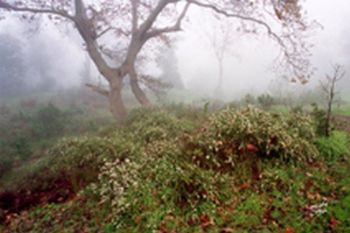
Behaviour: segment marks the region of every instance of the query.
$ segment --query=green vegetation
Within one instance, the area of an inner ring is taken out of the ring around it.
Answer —
[[[257,100],[258,102],[261,107],[266,110],[269,110],[275,102],[275,99],[271,96],[268,94],[263,94],[259,96],[258,95]]]
[[[60,192],[67,192],[64,201],[42,201],[22,211],[20,215],[7,215],[8,220],[1,230],[5,232],[68,232],[103,232],[107,233],[154,232],[168,233],[173,232],[290,232],[346,232],[350,230],[350,211],[349,207],[350,181],[348,174],[350,168],[348,135],[335,130],[330,138],[316,137],[315,123],[309,116],[299,111],[286,114],[267,112],[251,106],[236,109],[232,107],[209,113],[207,108],[182,105],[171,105],[162,107],[133,110],[124,125],[103,128],[99,130],[88,130],[84,136],[76,136],[67,129],[58,126],[55,135],[65,135],[37,159],[32,161],[32,157],[20,167],[8,172],[1,181],[6,190],[24,190],[31,193],[52,189],[62,177],[68,183]],[[59,116],[57,121],[47,121],[59,125],[65,114],[58,114],[52,105],[35,112],[33,119]],[[41,140],[52,137],[44,132],[49,128],[35,124],[36,135],[43,135]],[[30,141],[29,147],[37,151]]]
[[[339,107],[335,107],[334,112],[335,114],[340,115],[346,116],[350,116],[350,105],[348,102],[347,104]]]
[[[0,177],[4,175],[11,169],[20,167],[23,162],[32,160],[37,158],[41,158],[47,151],[51,147],[63,136],[68,137],[76,135],[83,135],[90,132],[94,132],[100,128],[100,125],[105,125],[107,126],[113,122],[107,115],[97,115],[92,116],[87,109],[81,108],[74,106],[65,106],[60,108],[53,104],[48,102],[23,110],[18,110],[14,107],[10,108],[5,105],[0,108]]]
[[[335,131],[334,131],[330,137],[321,137],[316,140],[316,143],[319,150],[322,155],[327,158],[331,160],[343,158],[344,156],[348,156],[350,153],[348,145],[349,145],[349,138],[347,134],[343,132]]]

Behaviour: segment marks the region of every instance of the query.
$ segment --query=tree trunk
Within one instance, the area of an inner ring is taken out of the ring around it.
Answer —
[[[331,90],[331,92],[328,103],[326,117],[325,134],[326,137],[329,137],[330,136],[331,126],[331,121],[332,105],[333,99],[334,93],[333,95],[333,90]]]
[[[130,79],[130,83],[132,91],[139,103],[143,106],[150,106],[151,104],[151,103],[146,95],[139,85],[137,75],[134,69],[135,68],[131,68],[129,74]]]
[[[117,79],[119,80],[113,80],[113,81],[110,85],[109,99],[110,109],[111,112],[118,122],[122,122],[126,119],[127,115],[127,111],[122,98],[122,79]]]

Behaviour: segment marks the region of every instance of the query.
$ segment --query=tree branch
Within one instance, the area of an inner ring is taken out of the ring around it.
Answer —
[[[166,6],[168,3],[179,1],[177,0],[161,0],[160,2],[159,0],[157,6],[153,9],[148,17],[142,24],[140,27],[140,29],[138,30],[141,36],[146,34],[146,33],[152,26],[156,20],[159,15],[163,10]]]
[[[83,4],[82,0],[76,0],[74,1],[75,3],[75,15],[79,17],[84,16],[86,17],[84,4]]]
[[[192,3],[196,5],[201,7],[210,9],[219,14],[223,15],[227,17],[231,17],[240,19],[245,21],[249,21],[257,24],[262,26],[266,29],[268,34],[274,38],[284,49],[287,49],[287,47],[283,41],[272,29],[267,23],[262,20],[257,19],[252,17],[236,14],[227,12],[211,4],[202,3],[196,0],[187,0],[187,2]]]
[[[93,28],[89,19],[86,14],[86,10],[84,4],[82,0],[75,0],[75,9],[76,13],[75,18],[75,24],[79,33],[86,44],[88,52],[91,58],[94,62],[97,67],[99,72],[109,81],[111,81],[113,75],[111,75],[117,70],[110,67],[102,55],[100,49],[99,51],[98,45],[96,41],[97,36],[96,32],[92,30]]]
[[[95,40],[101,37],[110,31],[114,29],[112,27],[108,27],[102,31],[98,34],[96,36]]]
[[[132,8],[131,13],[132,11],[132,34],[135,34],[137,32],[138,26],[138,12],[139,0],[130,0]]]
[[[64,10],[46,9],[41,9],[26,7],[20,7],[14,6],[1,0],[0,1],[0,8],[5,9],[11,11],[21,12],[36,13],[51,14],[63,17],[72,21],[75,22],[75,17],[70,15],[65,11]]]
[[[91,84],[85,84],[86,86],[90,88],[94,91],[106,97],[110,96],[109,95],[109,91],[99,86],[98,86]]]
[[[147,33],[146,34],[146,38],[150,38],[158,36],[161,34],[165,33],[176,32],[181,30],[181,24],[184,18],[185,17],[191,3],[188,2],[182,11],[174,25],[168,27],[162,28],[154,29]]]
[[[86,15],[85,7],[82,0],[75,0],[75,16],[70,15],[65,11],[61,10],[49,9],[40,9],[28,7],[22,7],[14,6],[1,0],[0,1],[0,8],[11,11],[21,12],[25,12],[37,14],[52,14],[60,16],[71,20],[75,25],[79,33],[86,44],[88,52],[90,56],[96,65],[100,73],[110,82],[111,73],[116,71],[116,69],[111,68],[101,54],[96,43],[95,39],[97,35],[92,29],[89,20]]]

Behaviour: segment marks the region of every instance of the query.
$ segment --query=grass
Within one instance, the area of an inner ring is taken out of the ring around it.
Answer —
[[[350,116],[350,104],[346,104],[339,106],[335,106],[333,110],[333,114],[337,115],[346,116]],[[271,107],[271,111],[280,113],[287,114],[290,112],[290,109],[287,107],[283,105],[274,105]],[[311,108],[304,108],[304,110],[311,110]]]
[[[346,116],[350,116],[350,104],[345,104],[347,105],[342,105],[341,107],[337,107],[334,109],[334,113],[338,115]]]

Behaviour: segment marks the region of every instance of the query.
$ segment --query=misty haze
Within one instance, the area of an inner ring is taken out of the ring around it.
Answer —
[[[51,0],[0,0],[0,233],[76,232],[120,233],[141,232],[175,233],[214,232],[275,232],[288,233],[311,232],[350,232],[350,24],[350,2],[345,0],[245,0]]]

